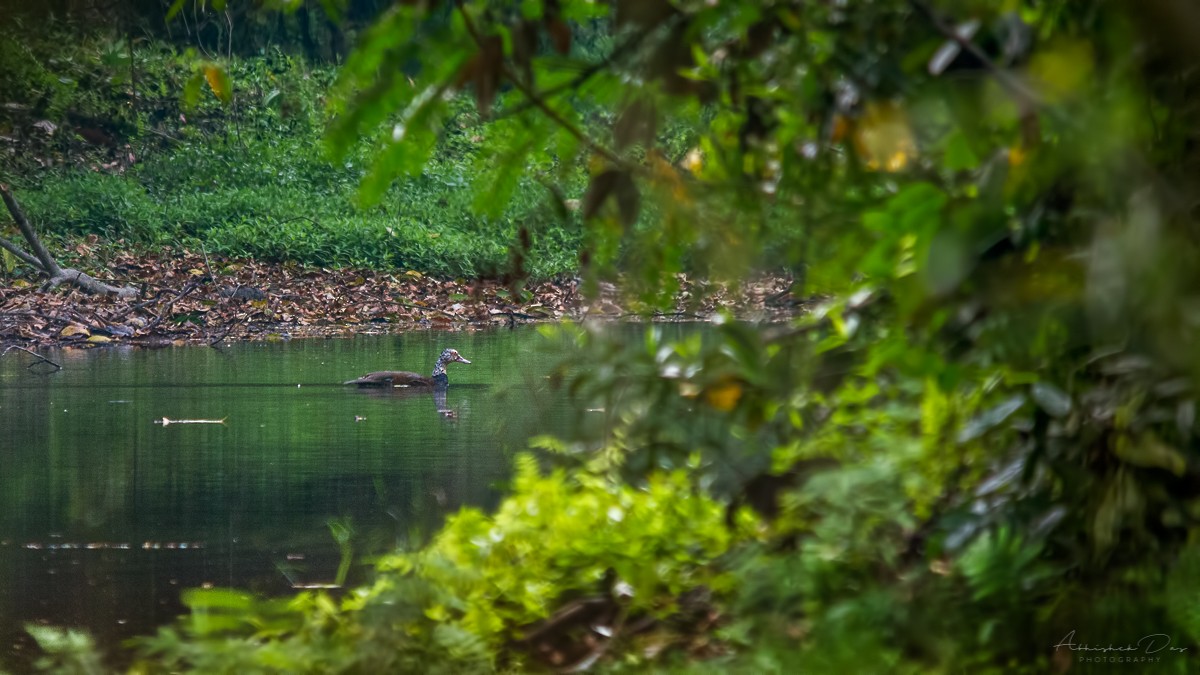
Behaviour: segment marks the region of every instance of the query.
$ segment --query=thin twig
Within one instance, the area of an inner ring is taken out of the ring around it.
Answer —
[[[132,305],[121,312],[112,316],[109,321],[114,324],[123,319],[132,313],[143,309],[147,306],[157,301],[167,290],[160,288],[153,296],[142,302]]]
[[[1040,107],[1042,103],[1041,96],[1019,79],[998,65],[970,39],[943,21],[930,6],[921,0],[909,0],[911,6],[926,17],[935,28],[947,38],[957,44],[965,51],[980,62],[986,70],[996,78],[998,82],[1020,98],[1027,105]],[[1062,117],[1056,110],[1048,111],[1057,117]]]
[[[44,272],[41,263],[36,258],[25,251],[15,244],[0,236],[0,247],[6,250],[39,272]]]
[[[165,319],[173,304],[197,288],[201,282],[193,281],[186,285],[177,295],[166,302],[160,314],[143,330],[147,333],[155,328]]]
[[[64,324],[79,323],[77,319],[69,317],[58,316],[33,310],[6,310],[0,312],[0,316],[32,316]]]
[[[985,70],[989,73],[1024,105],[1038,108],[1059,123],[1075,131],[1082,131],[1082,126],[1074,119],[1057,107],[1048,105],[1038,93],[1008,71],[998,65],[972,41],[941,20],[931,7],[922,0],[909,0],[909,4],[926,17],[935,28],[980,62]],[[1158,190],[1167,205],[1178,212],[1190,208],[1190,203],[1179,190],[1169,183],[1141,153],[1129,153],[1126,166],[1145,175]]]
[[[619,58],[636,46],[650,33],[650,29],[646,29],[636,33],[623,43],[617,47],[605,58],[588,66],[570,80],[536,93],[537,97],[542,100],[546,100],[564,92],[574,90],[591,78],[611,65]],[[537,105],[533,100],[526,100],[520,104],[504,111],[497,115],[496,119],[518,115]]]
[[[223,333],[216,337],[208,341],[208,346],[215,347],[227,337],[237,325],[249,317],[238,317],[233,321],[231,322]]]
[[[508,65],[501,65],[501,73],[510,80],[518,90],[522,92],[528,99],[552,121],[557,124],[589,149],[605,158],[614,165],[630,173],[636,172],[638,167],[628,162],[614,152],[593,139],[563,117],[543,100],[524,83],[517,78]]]
[[[145,131],[163,138],[175,143],[181,143],[184,142],[180,139],[167,133],[151,128],[146,128]]]
[[[200,243],[205,262],[205,265],[208,272],[208,279],[215,279],[206,250],[203,242]]]
[[[598,645],[588,654],[564,671],[568,673],[579,673],[588,671],[609,649],[620,637],[628,612],[626,608],[622,607],[619,612],[610,629],[610,633],[605,640]]]
[[[25,352],[33,356],[41,361],[49,364],[53,366],[58,370],[62,370],[63,367],[59,364],[37,353],[23,347],[16,345],[11,345],[5,349],[5,354],[12,349],[17,349]],[[34,363],[27,367],[32,367],[38,364]]]
[[[603,146],[565,119],[534,92],[529,85],[516,76],[506,62],[500,65],[502,75],[512,83],[529,101],[549,118],[590,150],[600,155],[616,166],[630,173],[637,171],[638,167],[631,164],[611,150]],[[482,50],[483,46],[482,38],[466,10],[462,0],[458,0],[456,5],[473,40]]]
[[[104,326],[99,321],[95,316],[91,317],[86,317],[76,310],[69,308],[64,308],[64,310],[73,318],[74,322],[94,330],[94,329],[105,330]]]

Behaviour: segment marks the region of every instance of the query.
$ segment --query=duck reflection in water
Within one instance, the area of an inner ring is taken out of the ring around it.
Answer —
[[[433,395],[435,406],[440,417],[448,419],[457,419],[458,415],[457,411],[449,407],[447,403],[447,392],[448,386],[442,385],[440,386],[435,386],[433,390]]]

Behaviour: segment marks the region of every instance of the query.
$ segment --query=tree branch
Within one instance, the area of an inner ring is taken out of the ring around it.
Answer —
[[[8,251],[16,257],[37,270],[42,271],[42,266],[39,260],[28,253],[15,244],[5,238],[0,237],[0,247]]]
[[[544,101],[561,93],[578,88],[588,80],[611,65],[619,58],[639,44],[650,32],[649,28],[636,33],[623,43],[615,48],[610,54],[601,60],[588,66],[573,78],[568,81],[539,92],[535,92],[536,97]],[[528,99],[520,104],[497,115],[497,119],[520,114],[537,105],[533,99]]]
[[[40,263],[40,267],[46,275],[52,278],[61,275],[61,269],[40,240],[12,195],[8,185],[0,182],[0,195],[9,211]]]
[[[628,172],[634,172],[639,168],[631,164],[611,150],[603,146],[565,119],[526,85],[518,80],[510,68],[506,64],[501,66],[501,71],[528,100],[552,121],[557,124],[583,144],[589,149],[605,158],[614,165],[623,169]]]
[[[600,144],[564,118],[533,91],[528,84],[517,78],[506,62],[500,65],[502,75],[507,79],[527,98],[530,103],[563,129],[573,136],[588,149],[600,155],[616,166],[630,173],[637,171],[638,167],[629,163],[614,152]],[[466,10],[461,0],[457,0],[456,6],[472,39],[482,50],[483,46],[482,38]]]
[[[28,353],[41,361],[30,364],[30,368],[38,363],[43,362],[55,367],[58,370],[62,370],[63,367],[59,364],[37,353],[23,347],[16,345],[11,345],[5,349],[4,354],[13,349],[16,349]]]
[[[1080,130],[1080,124],[1056,106],[1046,105],[1042,96],[1035,90],[997,64],[973,42],[945,23],[924,0],[909,0],[909,4],[922,15],[941,33],[979,61],[985,70],[1018,99],[1019,103],[1031,110],[1036,108],[1044,112],[1057,122],[1075,130]],[[1136,152],[1128,155],[1128,166],[1145,175],[1165,199],[1166,203],[1175,211],[1183,211],[1190,208],[1191,202],[1177,189],[1167,181],[1142,153]]]
[[[0,182],[0,195],[22,234],[36,255],[36,258],[5,239],[0,238],[0,246],[11,252],[23,261],[29,264],[47,277],[41,290],[50,290],[64,283],[70,283],[92,294],[113,295],[120,297],[131,297],[137,294],[137,290],[129,286],[118,288],[100,281],[78,270],[61,268],[47,250],[13,196],[8,185]]]
[[[1023,104],[1041,107],[1042,97],[1022,81],[998,65],[970,39],[943,21],[930,6],[921,0],[909,0],[909,4],[921,14],[941,33],[948,39],[956,43],[965,51],[978,60],[987,71],[1003,86],[1020,99]],[[1050,111],[1057,116],[1058,112]]]

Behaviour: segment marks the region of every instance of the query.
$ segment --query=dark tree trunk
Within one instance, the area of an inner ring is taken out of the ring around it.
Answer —
[[[341,25],[341,21],[336,21],[331,18],[327,18],[326,24],[330,32],[330,40],[331,60],[335,63],[342,63],[346,55],[345,38]]]
[[[271,42],[278,46],[282,51],[287,52],[288,38],[288,28],[286,19],[282,12],[276,12],[274,16],[275,27],[272,35]]]
[[[312,34],[312,23],[307,4],[301,4],[295,15],[299,24],[301,40],[307,57],[310,63],[316,63],[320,60],[320,56],[317,44]]]

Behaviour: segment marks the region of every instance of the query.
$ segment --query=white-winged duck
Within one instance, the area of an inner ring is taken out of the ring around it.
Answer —
[[[449,384],[445,365],[451,362],[459,362],[467,364],[472,363],[463,357],[454,349],[445,349],[438,358],[434,366],[431,376],[423,376],[413,372],[405,371],[379,371],[366,374],[359,378],[344,382],[345,386],[353,384],[362,387],[443,387]]]

